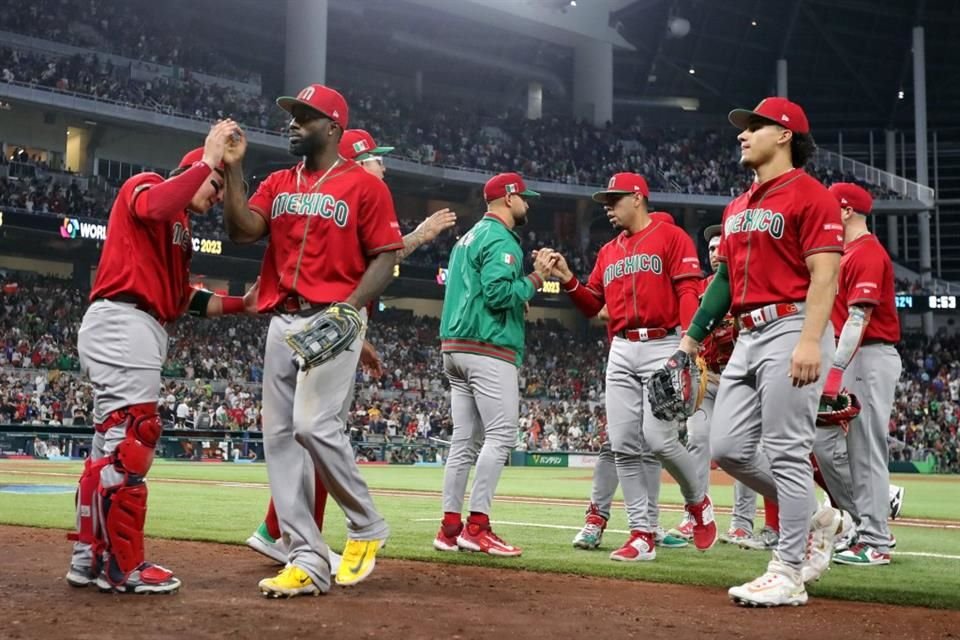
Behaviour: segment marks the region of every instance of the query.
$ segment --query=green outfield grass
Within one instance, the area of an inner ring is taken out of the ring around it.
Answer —
[[[659,550],[655,563],[622,564],[609,561],[606,555],[624,539],[626,534],[609,532],[600,551],[575,551],[569,543],[582,521],[583,504],[563,505],[495,503],[493,516],[497,532],[525,550],[520,559],[498,559],[468,554],[441,554],[430,547],[439,519],[439,499],[435,496],[379,496],[375,499],[393,529],[384,557],[494,566],[653,581],[726,587],[751,579],[763,571],[769,554],[745,551],[720,544],[704,555],[692,549]],[[150,477],[183,481],[151,483],[148,535],[241,544],[263,517],[268,495],[264,465],[168,463],[158,460]],[[894,524],[899,553],[890,567],[862,568],[836,566],[808,590],[814,596],[960,609],[960,529],[926,528]],[[500,495],[585,500],[590,488],[590,470],[507,468],[500,484]],[[908,489],[903,517],[960,521],[960,478],[908,475],[893,478]],[[66,529],[73,527],[73,494],[23,495],[0,492],[0,519],[2,523]],[[74,463],[0,462],[0,484],[41,484],[73,486],[81,465]],[[364,467],[363,472],[372,488],[380,490],[439,491],[442,473],[440,468]],[[675,484],[663,484],[661,524],[668,528],[678,522],[680,495]],[[338,509],[332,502],[328,509],[326,532],[333,548],[341,548],[346,526]],[[717,506],[729,506],[733,495],[730,486],[716,486],[712,491]],[[626,530],[623,510],[616,510],[609,529]],[[727,527],[728,516],[719,516],[720,526]],[[933,557],[910,555],[918,553],[937,554]],[[64,542],[64,561],[69,550]]]

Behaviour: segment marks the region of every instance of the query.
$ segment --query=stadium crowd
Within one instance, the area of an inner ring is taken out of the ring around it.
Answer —
[[[161,64],[224,77],[245,80],[255,75],[234,65],[205,37],[198,37],[198,24],[188,12],[160,10],[161,5],[150,3],[135,3],[122,0],[88,0],[84,2],[65,2],[61,0],[5,0],[0,10],[0,29],[38,38],[114,54],[150,63]]]
[[[737,162],[737,144],[729,131],[693,131],[644,127],[636,124],[599,128],[571,117],[551,115],[535,121],[528,120],[514,108],[490,113],[471,103],[454,101],[426,108],[388,88],[375,95],[347,88],[344,92],[351,105],[351,126],[368,129],[382,143],[398,147],[393,155],[424,164],[452,166],[490,172],[518,170],[529,178],[578,185],[601,185],[611,174],[628,169],[646,176],[653,190],[731,196],[745,189],[750,179]],[[60,59],[0,46],[0,82],[19,82],[84,95],[128,106],[209,121],[229,116],[248,126],[280,134],[286,125],[285,115],[268,99],[221,86],[201,83],[191,78],[139,80],[93,53]],[[808,169],[825,183],[857,180],[830,169],[812,166]],[[897,193],[872,185],[865,185],[879,197],[898,197]]]
[[[79,373],[75,336],[87,303],[80,291],[60,280],[10,273],[3,282],[0,309],[0,420],[7,423],[90,424],[92,389]],[[159,413],[171,428],[259,430],[263,342],[266,334],[266,317],[232,317],[213,320],[183,318],[172,328]],[[355,440],[399,437],[409,442],[450,438],[451,428],[445,378],[442,374],[437,319],[413,316],[408,312],[389,310],[375,314],[367,336],[383,360],[383,375],[374,379],[365,371],[357,371],[355,400],[347,423]],[[560,326],[540,322],[528,324],[526,360],[520,374],[521,402],[518,447],[522,450],[559,451],[596,451],[601,447],[605,423],[603,386],[606,344],[604,333],[594,330],[580,337]],[[960,472],[958,426],[960,419],[960,337],[941,334],[931,341],[908,335],[900,345],[905,365],[890,426],[890,451],[895,460],[920,460],[932,455],[941,471]]]

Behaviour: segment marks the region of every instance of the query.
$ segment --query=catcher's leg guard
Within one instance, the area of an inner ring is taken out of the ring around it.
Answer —
[[[114,585],[124,583],[131,573],[144,563],[143,532],[146,512],[147,490],[144,478],[152,464],[155,447],[162,432],[162,426],[154,404],[133,405],[110,416],[121,414],[126,427],[125,436],[109,457],[110,465],[104,468],[101,474],[99,509],[106,544],[107,562],[104,572],[109,582]]]
[[[78,482],[78,487],[75,495],[77,531],[67,535],[69,539],[88,546],[93,550],[95,560],[103,548],[103,540],[97,517],[97,511],[95,507],[95,499],[100,483],[100,473],[102,468],[111,463],[110,457],[105,457],[95,461],[88,457],[85,461],[83,471]]]

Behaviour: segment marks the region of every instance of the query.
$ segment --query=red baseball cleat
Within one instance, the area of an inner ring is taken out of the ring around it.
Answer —
[[[618,549],[612,552],[609,557],[611,560],[627,562],[644,561],[650,561],[655,559],[656,555],[654,536],[651,532],[633,530],[628,540]]]
[[[718,538],[718,529],[715,521],[713,507],[709,496],[705,496],[701,502],[693,505],[686,505],[685,510],[694,518],[693,535],[694,545],[700,551],[705,551],[711,548],[716,542]]]
[[[439,530],[433,542],[434,549],[445,552],[451,552],[459,550],[457,539],[463,529],[463,525],[459,524],[454,526],[441,525]]]
[[[494,556],[503,557],[516,557],[521,555],[521,549],[507,543],[495,534],[489,526],[485,527],[472,523],[468,523],[456,540],[460,549],[483,553]]]

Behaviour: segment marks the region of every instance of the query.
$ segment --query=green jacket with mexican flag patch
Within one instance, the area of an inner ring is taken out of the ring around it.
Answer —
[[[525,276],[522,271],[523,262],[519,236],[506,226],[500,218],[489,212],[457,242],[452,251],[448,268],[440,331],[442,352],[472,353],[498,358],[512,363],[519,367],[522,362],[525,342],[525,303],[532,298],[544,282],[535,272]]]

